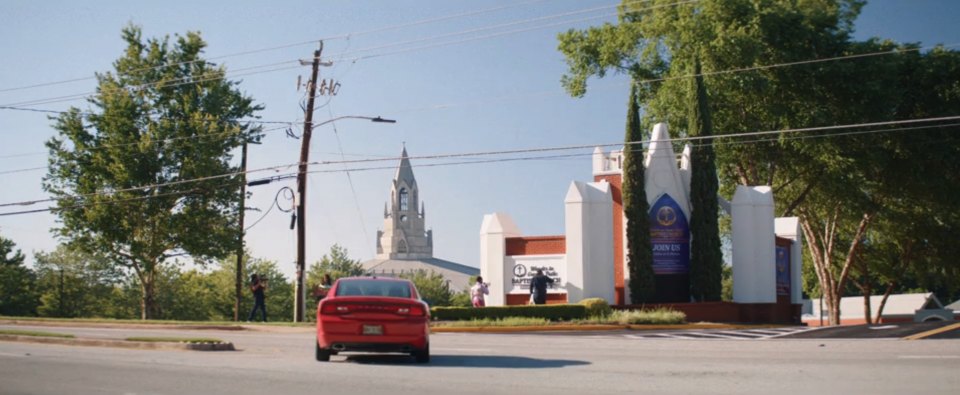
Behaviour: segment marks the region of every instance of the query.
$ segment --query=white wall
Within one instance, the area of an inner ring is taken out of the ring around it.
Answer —
[[[616,303],[614,283],[613,218],[612,192],[609,183],[603,181],[595,183],[572,182],[568,190],[565,200],[566,262],[567,278],[565,286],[569,303],[576,303],[586,298],[598,297],[606,300],[610,303]]]
[[[566,257],[562,254],[551,254],[549,255],[538,255],[506,256],[504,263],[504,270],[509,272],[510,282],[506,283],[506,293],[511,294],[529,294],[529,281],[535,273],[537,268],[543,268],[545,274],[559,281],[555,283],[553,288],[548,288],[548,293],[563,293],[568,279]],[[521,273],[516,272],[521,269]],[[522,273],[522,277],[517,275]],[[552,268],[553,273],[549,272]]]
[[[772,189],[767,186],[737,186],[732,203],[732,237],[733,301],[739,303],[776,303],[775,244],[773,201]]]
[[[481,275],[485,281],[490,283],[489,289],[490,293],[485,300],[487,306],[500,306],[505,305],[505,286],[511,282],[512,273],[505,270],[505,237],[520,237],[520,232],[509,215],[500,213],[485,215],[481,226],[480,237],[480,255]]]

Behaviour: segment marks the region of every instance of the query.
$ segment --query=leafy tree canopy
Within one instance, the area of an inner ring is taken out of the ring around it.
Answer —
[[[227,255],[236,242],[237,195],[242,177],[226,176],[236,172],[231,152],[245,141],[257,140],[259,128],[243,121],[262,108],[237,89],[238,82],[226,80],[226,69],[204,60],[201,56],[206,44],[196,32],[176,36],[172,43],[169,37],[143,40],[139,27],[127,26],[121,33],[127,49],[114,63],[114,71],[97,74],[97,92],[88,100],[92,108],[84,112],[75,107],[54,119],[54,128],[59,134],[47,142],[50,153],[48,173],[43,186],[56,200],[55,212],[60,220],[58,235],[83,252],[101,255],[134,273],[142,290],[141,315],[144,319],[154,316],[154,279],[169,259],[186,254],[199,264]]]
[[[0,315],[15,316],[26,316],[35,314],[37,302],[36,303],[35,273],[24,265],[24,257],[20,250],[16,249],[13,241],[0,236]]]

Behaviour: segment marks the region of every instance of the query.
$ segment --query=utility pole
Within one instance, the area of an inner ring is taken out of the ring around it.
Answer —
[[[244,254],[244,221],[246,193],[246,180],[247,160],[248,144],[245,140],[242,147],[241,172],[241,190],[239,208],[239,232],[237,252],[236,271],[236,296],[234,310],[234,321],[238,322],[240,318],[240,310],[242,295],[243,267],[242,262]]]
[[[313,55],[311,77],[307,84],[308,98],[304,123],[298,175],[297,238],[296,304],[294,311],[294,322],[304,322],[305,292],[304,286],[305,264],[306,212],[305,208],[307,200],[307,185],[306,187],[310,142],[312,127],[312,119],[315,99],[318,71],[323,44],[321,40],[319,49],[315,50]]]

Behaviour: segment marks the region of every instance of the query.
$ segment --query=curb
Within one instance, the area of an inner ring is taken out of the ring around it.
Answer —
[[[928,337],[947,332],[951,331],[955,329],[960,329],[960,323],[956,323],[954,324],[948,325],[938,328],[904,337],[903,340],[920,340]]]
[[[251,329],[241,325],[223,325],[161,324],[114,323],[94,322],[82,322],[29,320],[0,319],[0,324],[7,325],[41,326],[52,327],[81,327],[104,328],[141,329],[168,329],[191,330],[209,330],[238,331]]]
[[[431,333],[516,333],[527,332],[590,331],[627,330],[639,331],[658,330],[686,330],[709,329],[746,329],[779,328],[785,325],[759,325],[737,324],[721,324],[705,323],[699,324],[653,325],[557,325],[535,326],[495,327],[491,326],[485,327],[445,327],[441,326],[431,327]]]
[[[235,351],[234,345],[228,342],[220,343],[186,343],[164,342],[147,342],[105,339],[73,338],[42,337],[36,336],[8,335],[0,335],[0,341],[11,341],[35,343],[69,345],[77,346],[110,347],[134,349],[167,350],[217,351]]]
[[[531,332],[579,331],[589,331],[618,330],[627,329],[627,326],[615,325],[548,325],[546,326],[524,326],[502,327],[489,326],[483,327],[431,327],[431,333],[508,333]]]

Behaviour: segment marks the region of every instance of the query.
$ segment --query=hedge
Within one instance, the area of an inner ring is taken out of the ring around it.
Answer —
[[[587,315],[587,310],[585,306],[576,304],[557,304],[553,305],[526,305],[481,307],[477,308],[471,307],[431,307],[432,320],[462,320],[485,319],[500,319],[510,317],[521,317],[542,318],[553,321],[584,319]]]

